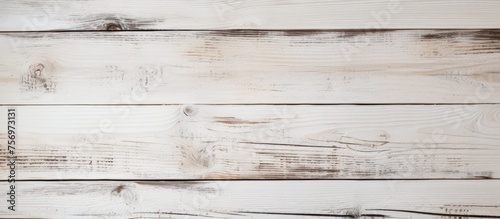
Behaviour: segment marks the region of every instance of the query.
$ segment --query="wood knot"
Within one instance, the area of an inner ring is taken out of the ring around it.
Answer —
[[[40,63],[31,65],[26,73],[22,74],[20,80],[21,86],[23,90],[28,91],[33,91],[37,92],[38,91],[51,93],[49,92],[55,92],[56,86],[56,82],[52,81],[52,78],[50,74],[53,70],[53,66],[49,65],[47,66],[43,64]]]
[[[348,209],[346,213],[349,217],[354,218],[360,218],[362,216],[361,209],[360,207],[356,207]]]
[[[185,106],[183,109],[183,111],[184,115],[188,116],[192,116],[196,114],[196,110],[195,107],[191,106]]]
[[[137,193],[134,192],[133,189],[132,189],[127,186],[123,185],[119,185],[112,190],[111,194],[115,197],[120,197],[124,204],[125,203],[127,205],[136,205],[140,198]]]
[[[40,77],[45,67],[44,65],[40,63],[41,64],[37,64],[35,67],[34,65],[34,69],[33,73],[35,77]]]
[[[122,29],[121,25],[120,25],[116,23],[108,23],[106,26],[106,30],[111,31],[115,31],[122,30]]]

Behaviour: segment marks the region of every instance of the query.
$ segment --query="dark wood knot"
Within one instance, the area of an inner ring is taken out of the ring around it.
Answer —
[[[122,30],[122,29],[121,25],[114,23],[108,23],[106,26],[106,30],[111,31],[113,31]]]

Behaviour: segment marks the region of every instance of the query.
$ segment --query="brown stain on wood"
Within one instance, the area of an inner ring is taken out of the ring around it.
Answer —
[[[423,34],[421,37],[422,40],[439,40],[457,38],[455,37],[460,36],[465,32],[450,31],[452,32],[449,31],[445,32],[440,32]]]
[[[493,172],[491,171],[480,171],[478,172],[473,172],[469,174],[469,178],[470,177],[478,179],[491,179],[495,178],[493,176]]]
[[[454,30],[448,31],[435,31],[421,35],[420,39],[424,41],[429,40],[435,40],[448,41],[455,40],[459,38],[470,39],[478,41],[492,41],[493,44],[500,40],[500,30],[474,30],[470,31]]]
[[[125,185],[121,185],[119,186],[118,186],[112,190],[112,194],[119,194],[125,189]]]
[[[489,176],[477,176],[474,178],[481,179],[493,179],[493,177]]]
[[[484,40],[499,41],[500,39],[500,30],[480,30],[473,32],[473,38],[477,40]]]
[[[494,54],[500,54],[500,31],[496,30],[449,30],[443,31],[438,30],[419,35],[420,43],[409,47],[419,53],[420,57],[427,58],[438,58],[458,56],[469,55]]]
[[[245,120],[233,117],[213,117],[215,118],[215,122],[220,123],[228,124],[232,125],[241,124],[257,124],[268,123],[270,122],[265,122],[255,121]]]
[[[420,35],[421,43],[415,45],[415,51],[421,51],[419,56],[427,58],[436,58],[469,55],[496,54],[500,54],[500,30],[454,30],[440,31],[436,30],[425,34]]]
[[[384,34],[394,32],[399,30],[383,29],[361,29],[359,30],[340,30],[338,31],[339,35],[339,37],[346,38],[352,38],[356,37],[369,35],[374,34]]]

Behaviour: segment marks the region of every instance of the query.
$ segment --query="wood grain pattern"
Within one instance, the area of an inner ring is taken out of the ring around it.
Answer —
[[[18,145],[17,149],[19,179],[386,179],[477,178],[488,179],[500,177],[500,153],[500,105],[461,105],[351,106],[347,105],[329,106],[277,106],[269,105],[237,106],[233,105],[223,106],[203,105],[187,106],[170,105],[158,106],[17,106]],[[6,119],[1,115],[0,120],[0,178],[7,178],[6,153]]]
[[[15,198],[15,212],[1,204],[0,218],[368,218],[500,218],[500,21],[500,0],[312,0],[308,1],[276,0],[248,1],[244,0],[21,0],[0,2],[0,187],[8,203]],[[7,131],[7,108],[16,107],[15,127]],[[15,165],[9,154],[7,141],[15,137]]]
[[[265,104],[290,103],[500,103],[500,31],[490,30],[435,31],[429,30],[376,31],[238,31],[100,32],[0,34],[0,77],[0,104],[141,104],[145,103],[166,104],[225,104],[252,103]]]
[[[375,0],[368,1],[362,0],[335,0],[283,1],[268,0],[260,1],[228,0],[195,0],[191,1],[177,0],[160,1],[156,0],[108,0],[104,1],[92,0],[83,1],[61,0],[54,1],[34,0],[3,1],[0,16],[0,31],[76,30],[153,30],[176,29],[362,29],[366,28],[375,29],[386,28],[390,29],[441,28],[500,28],[499,18],[500,3],[495,0]]]
[[[18,182],[19,192],[19,205],[15,213],[0,207],[0,217],[39,217],[50,218],[87,217],[150,218],[279,218],[317,218],[321,217],[372,218],[498,218],[500,214],[500,181],[496,180],[412,181],[345,181],[341,180],[327,181],[201,181],[147,182],[143,181],[133,182]],[[2,182],[0,187],[5,188],[6,184]]]

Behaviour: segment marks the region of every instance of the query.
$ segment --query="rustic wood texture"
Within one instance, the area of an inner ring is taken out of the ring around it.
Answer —
[[[265,104],[290,103],[500,103],[500,30],[456,30],[446,31],[424,30],[382,31],[247,31],[95,32],[47,33],[20,33],[0,35],[0,45],[2,49],[0,56],[0,104],[141,104],[145,103],[166,104],[225,104],[252,103]]]
[[[162,1],[154,0],[110,0],[102,1],[94,0],[84,1],[62,0],[53,1],[37,0],[24,0],[22,1],[1,1],[2,13],[0,13],[0,31],[78,30],[153,30],[176,29],[364,29],[397,28],[401,29],[428,28],[500,28],[500,2],[495,0],[419,0],[354,0],[350,1],[342,0],[284,1],[268,0],[261,1],[225,0],[197,0],[193,1],[175,0]]]
[[[500,177],[500,153],[500,105],[472,105],[342,106],[258,106],[212,106],[208,105],[188,106],[158,106],[18,106],[18,143],[17,148],[19,179],[385,179],[478,178],[487,179]],[[6,125],[0,127],[0,150],[2,157],[6,156]],[[3,157],[0,161],[1,178],[7,178],[8,168]],[[0,116],[0,124],[6,124],[5,118]]]
[[[315,0],[307,1],[277,0],[248,1],[238,0],[48,0],[22,0],[0,2],[0,188],[7,200],[0,209],[0,218],[367,218],[500,218],[500,0]],[[15,130],[15,169],[8,150],[7,109],[16,107]],[[8,210],[9,200],[15,186],[15,211]]]
[[[56,218],[81,217],[156,218],[287,218],[319,217],[374,218],[500,218],[500,180],[462,180],[442,181],[438,180],[426,181],[349,181],[337,180],[335,181],[219,181],[121,182],[18,182],[19,205],[15,213],[0,207],[0,217],[31,217]],[[0,183],[0,187],[6,187],[6,183]]]

